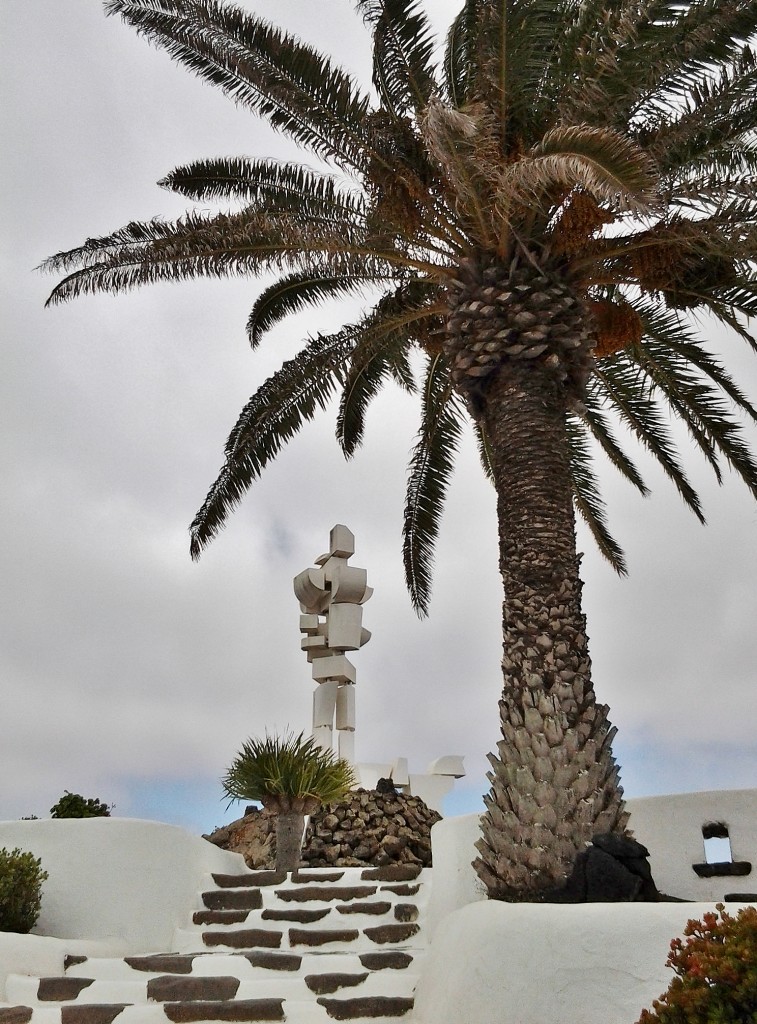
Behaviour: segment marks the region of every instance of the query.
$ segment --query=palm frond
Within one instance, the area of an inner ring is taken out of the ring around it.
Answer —
[[[414,608],[419,615],[427,615],[430,598],[433,556],[444,500],[451,475],[461,432],[461,411],[451,390],[449,375],[444,358],[439,356],[429,360],[422,395],[422,420],[419,434],[410,459],[403,528],[403,553],[406,582]]]
[[[489,210],[494,183],[490,172],[499,165],[494,154],[499,146],[492,130],[492,117],[482,108],[469,107],[465,112],[446,106],[439,99],[432,99],[421,118],[421,129],[426,144],[432,156],[440,165],[453,190],[457,216],[465,228],[484,249],[494,249],[496,237]]]
[[[570,5],[559,0],[488,0],[481,4],[480,29],[477,41],[475,99],[485,99],[499,124],[503,153],[509,153],[523,146],[527,148],[555,122],[557,82],[554,74],[560,38],[564,29]]]
[[[668,477],[673,481],[682,499],[701,522],[705,522],[699,498],[678,461],[677,452],[659,405],[651,393],[645,374],[630,363],[622,352],[602,362],[595,372],[596,381],[620,417],[646,449],[655,457]]]
[[[436,90],[435,71],[431,60],[434,47],[433,35],[427,19],[417,0],[357,0],[356,7],[373,31],[374,46],[373,65],[373,81],[383,105],[397,117],[422,110]]]
[[[446,96],[452,108],[460,109],[472,101],[472,84],[475,68],[474,57],[476,49],[479,27],[479,20],[478,16],[481,0],[465,0],[462,8],[453,21],[448,32],[444,56],[444,80]]]
[[[407,390],[416,390],[408,359],[408,352],[417,334],[432,316],[439,314],[441,308],[429,307],[429,299],[433,297],[433,291],[425,282],[415,281],[403,285],[381,299],[373,310],[364,317],[356,331],[359,335],[359,339],[352,351],[345,375],[336,428],[336,436],[345,455],[350,458],[362,442],[367,408],[387,378],[391,377]]]
[[[757,12],[751,0],[696,0],[682,5],[668,4],[668,16],[664,19],[644,23],[636,52],[621,52],[617,67],[618,80],[625,76],[625,93],[628,115],[643,118],[653,110],[670,103],[672,98],[682,96],[702,82],[711,69],[737,63],[742,56],[744,43],[757,33]]]
[[[267,211],[296,211],[305,215],[334,219],[344,216],[362,220],[365,213],[365,200],[362,194],[346,188],[344,182],[330,175],[316,172],[300,164],[266,159],[236,158],[218,158],[212,160],[198,161],[175,169],[157,184],[197,201],[232,198],[242,201],[248,209]]]
[[[610,204],[618,210],[646,213],[655,205],[657,176],[655,169],[642,149],[628,139],[610,130],[579,125],[554,128],[547,133],[528,155],[504,168],[499,178],[498,201],[509,208],[514,200],[523,202],[532,197],[537,199],[544,194],[550,197],[559,189],[569,189],[579,186],[600,201]]]
[[[606,397],[604,391],[598,392],[594,377],[589,382],[585,399],[584,422],[616,470],[644,496],[648,495],[649,491],[636,465],[618,443],[605,411]]]
[[[308,215],[295,216],[286,211],[222,213],[207,217],[190,214],[172,223],[158,221],[134,222],[111,235],[87,240],[82,247],[52,256],[41,268],[52,272],[77,267],[57,284],[47,303],[54,304],[86,294],[105,292],[120,293],[145,284],[208,277],[224,277],[287,269],[316,273],[347,274],[368,277],[392,276],[394,266],[417,265],[421,262],[403,255],[400,251],[371,252],[362,224],[336,210],[332,218],[316,219]]]
[[[667,106],[661,109],[657,118],[652,115],[647,116],[646,125],[659,120],[659,127],[647,134],[645,145],[663,172],[691,165],[699,156],[703,156],[707,166],[711,166],[719,150],[727,151],[730,146],[748,137],[757,127],[757,69],[752,51],[745,47],[736,66],[722,68],[716,77],[712,71],[705,71],[685,88],[681,86]]]
[[[601,497],[598,479],[593,468],[593,461],[586,430],[584,426],[576,416],[568,416],[566,426],[573,485],[574,504],[590,531],[600,551],[619,575],[627,575],[627,567],[622,549],[609,532],[605,505]]]
[[[247,322],[247,332],[251,347],[256,348],[262,340],[264,334],[283,319],[311,305],[316,305],[337,297],[358,293],[368,285],[379,283],[380,278],[346,274],[332,275],[316,275],[311,272],[301,272],[286,276],[263,291],[254,304]]]
[[[190,7],[182,0],[105,0],[106,13],[117,15],[200,77],[224,90],[235,102],[244,105],[320,157],[349,170],[364,168],[365,140],[361,126],[369,107],[368,97],[362,95],[355,81],[313,48],[231,4],[208,0],[194,0]]]
[[[318,410],[326,407],[343,378],[343,368],[356,339],[353,332],[347,330],[331,335],[318,337],[311,341],[295,359],[288,361],[260,387],[243,409],[226,443],[224,465],[190,527],[190,554],[196,559],[205,546],[223,527],[230,513],[237,507],[247,490],[269,462],[276,457],[282,448]]]

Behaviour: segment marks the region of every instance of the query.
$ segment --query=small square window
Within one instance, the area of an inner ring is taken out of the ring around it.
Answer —
[[[734,862],[728,827],[724,822],[710,822],[702,825],[702,833],[704,848],[704,863],[691,865],[699,877],[709,877],[735,875],[745,875],[751,873],[751,862]]]

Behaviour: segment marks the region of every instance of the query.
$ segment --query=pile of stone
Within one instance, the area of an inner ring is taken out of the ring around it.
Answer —
[[[308,867],[413,864],[431,866],[431,846],[430,831],[433,824],[441,819],[441,815],[427,806],[420,798],[399,792],[357,789],[344,802],[324,807],[310,818],[302,854],[303,863]]]
[[[263,808],[248,806],[243,817],[214,830],[211,834],[202,837],[219,847],[242,855],[248,867],[254,870],[272,868],[275,863],[275,815]]]
[[[301,863],[302,867],[347,866],[381,866],[397,864],[431,865],[431,826],[442,817],[418,797],[396,792],[390,787],[383,787],[382,791],[357,789],[342,802],[324,806],[311,817],[305,836]],[[218,846],[241,854],[251,869],[271,868],[275,861],[275,816],[266,810],[249,807],[244,817],[203,837]]]

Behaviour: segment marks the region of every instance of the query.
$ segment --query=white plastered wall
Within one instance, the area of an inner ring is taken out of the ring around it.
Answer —
[[[649,848],[653,874],[659,889],[693,903],[547,905],[488,902],[471,864],[476,854],[475,843],[480,834],[480,816],[475,814],[446,819],[433,826],[434,875],[428,914],[432,942],[415,997],[414,1024],[555,1024],[562,1021],[580,1021],[584,1024],[628,1024],[666,990],[674,972],[665,966],[671,938],[682,933],[687,921],[707,913],[726,892],[757,890],[757,789],[699,793],[628,801],[630,824],[640,842]],[[702,825],[715,821],[728,826],[734,860],[752,861],[752,874],[699,879],[691,866],[704,860]],[[736,914],[740,904],[729,903],[728,912]]]
[[[686,921],[713,909],[712,904],[678,903],[632,903],[560,905],[514,904],[484,901],[468,905],[445,918],[437,929],[415,993],[413,1024],[630,1024],[666,990],[674,972],[664,966],[672,937],[682,934]],[[738,904],[728,908],[735,915]]]
[[[650,862],[654,879],[660,891],[688,900],[705,901],[722,899],[726,893],[741,892],[757,893],[757,788],[743,790],[713,791],[629,800],[627,805],[631,814],[630,827],[636,838],[650,850]],[[751,874],[741,876],[719,876],[700,879],[691,866],[705,860],[702,831],[703,825],[718,822],[727,825],[734,861],[752,862]]]
[[[733,892],[757,893],[757,789],[714,791],[628,800],[627,807],[630,813],[629,826],[637,839],[649,849],[651,868],[656,885],[661,892],[686,900],[714,902]],[[429,922],[432,933],[447,914],[474,901],[485,898],[471,864],[477,853],[474,845],[480,834],[479,815],[471,814],[442,820],[432,827],[432,841],[435,884],[432,891],[429,909]],[[734,861],[752,862],[752,871],[748,875],[699,878],[691,865],[704,862],[702,826],[711,822],[722,822],[728,827]]]
[[[209,884],[212,872],[240,873],[247,870],[241,855],[224,851],[178,827],[150,821],[113,818],[72,819],[0,822],[0,848],[28,850],[40,859],[50,878],[43,885],[42,910],[33,935],[104,941],[124,955],[170,949],[175,927],[184,927],[197,893]]]

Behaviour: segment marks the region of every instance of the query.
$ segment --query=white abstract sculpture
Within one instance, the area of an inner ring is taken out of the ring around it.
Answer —
[[[362,626],[362,606],[374,592],[367,584],[367,570],[347,565],[348,560],[354,553],[354,534],[344,525],[335,525],[330,532],[329,552],[316,559],[316,568],[309,568],[298,574],[293,581],[295,594],[301,607],[300,630],[304,635],[300,644],[313,668],[312,675],[318,685],[314,694],[312,732],[317,744],[326,749],[333,749],[333,731],[335,726],[338,733],[338,755],[354,765],[355,695],[356,669],[344,653],[358,649],[370,639],[371,633]]]

